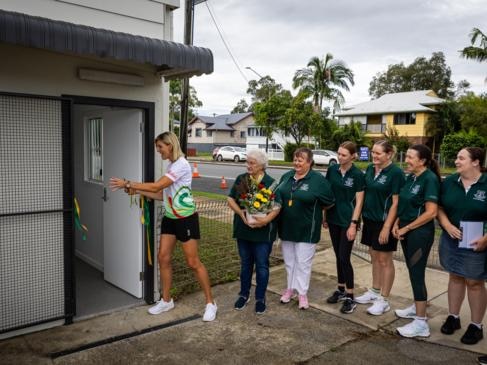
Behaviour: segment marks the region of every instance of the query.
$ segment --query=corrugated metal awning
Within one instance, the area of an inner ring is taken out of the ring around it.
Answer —
[[[95,56],[101,58],[109,58],[122,61],[129,61],[141,64],[149,64],[155,67],[155,71],[159,73],[167,79],[190,77],[194,75],[209,74],[213,72],[213,56],[211,50],[206,48],[184,45],[179,43],[86,26],[13,12],[0,10],[0,42],[13,44],[71,54]]]

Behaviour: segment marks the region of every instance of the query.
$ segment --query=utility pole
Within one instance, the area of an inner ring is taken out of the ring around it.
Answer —
[[[189,78],[182,78],[181,110],[181,114],[180,133],[179,138],[182,151],[186,156],[187,152],[187,136],[188,120],[189,98]],[[193,34],[194,12],[194,0],[185,0],[185,13],[184,44],[189,45],[193,45]]]

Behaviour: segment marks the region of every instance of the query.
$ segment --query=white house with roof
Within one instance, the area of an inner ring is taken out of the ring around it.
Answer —
[[[64,0],[0,1],[0,145],[0,338],[55,325],[60,325],[136,303],[149,303],[158,299],[156,260],[158,230],[155,224],[144,226],[140,224],[140,210],[125,194],[110,191],[108,186],[111,175],[137,181],[154,181],[164,171],[160,157],[155,155],[153,142],[156,135],[168,129],[169,105],[168,79],[206,74],[213,72],[213,56],[209,49],[172,43],[173,10],[179,7],[180,0]],[[78,211],[82,223],[89,228],[86,236],[74,228]],[[155,222],[160,206],[150,202],[150,222]],[[80,209],[76,209],[75,198]]]
[[[218,146],[228,145],[245,147],[247,138],[247,131],[248,125],[254,124],[254,119],[252,111],[247,113],[241,113],[220,115],[212,117],[206,116],[195,116],[188,124],[188,148],[194,148],[198,151],[203,151],[207,152],[211,151]]]
[[[338,126],[349,124],[351,121],[360,122],[367,136],[373,138],[382,138],[388,127],[389,128],[393,127],[397,129],[399,135],[407,137],[412,143],[427,143],[430,139],[426,128],[428,120],[445,100],[438,97],[434,91],[430,90],[415,91],[387,94],[373,100],[344,108],[334,116],[338,117]]]

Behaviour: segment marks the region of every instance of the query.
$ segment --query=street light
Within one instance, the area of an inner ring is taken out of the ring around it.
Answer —
[[[246,66],[245,69],[247,69],[255,73],[259,78],[260,79],[261,79],[264,77],[262,76],[252,68],[250,66]]]

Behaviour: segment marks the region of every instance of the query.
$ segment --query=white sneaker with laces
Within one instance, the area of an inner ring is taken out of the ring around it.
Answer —
[[[424,320],[415,319],[407,325],[397,328],[397,331],[401,336],[409,338],[418,337],[430,337],[430,329],[428,323]]]
[[[218,309],[216,304],[215,302],[213,303],[208,303],[205,308],[205,311],[203,317],[203,321],[207,322],[212,321],[216,318],[217,310]]]
[[[390,306],[387,300],[383,300],[385,299],[381,295],[379,298],[375,300],[373,305],[366,310],[369,314],[377,316],[381,315],[390,310]]]
[[[364,293],[364,294],[355,298],[355,302],[359,303],[360,304],[369,304],[374,303],[374,301],[381,295],[376,294],[376,293],[369,289]]]
[[[161,297],[161,300],[156,302],[156,305],[153,306],[148,309],[148,313],[154,315],[160,314],[160,313],[169,311],[170,310],[174,308],[174,303],[172,298],[169,302],[165,302]]]
[[[416,315],[416,307],[414,303],[412,305],[404,309],[397,309],[396,308],[395,313],[397,317],[411,319],[415,319]]]

